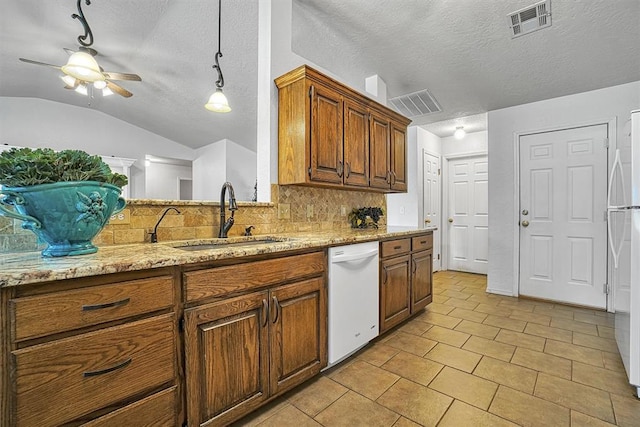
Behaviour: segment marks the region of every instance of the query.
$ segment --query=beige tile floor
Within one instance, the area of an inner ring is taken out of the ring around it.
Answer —
[[[640,403],[629,386],[613,335],[613,316],[604,312],[550,303],[485,294],[486,276],[446,271],[434,274],[434,302],[423,312],[373,342],[346,361],[290,392],[239,422],[238,426],[500,426],[640,426]]]

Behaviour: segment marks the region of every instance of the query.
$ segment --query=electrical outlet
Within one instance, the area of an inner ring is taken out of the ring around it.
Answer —
[[[346,216],[347,212],[346,211],[346,206],[341,206],[341,216]]]
[[[306,215],[308,219],[309,218],[313,217],[314,213],[314,209],[313,205],[307,205]]]
[[[130,224],[130,210],[128,209],[124,209],[124,210],[116,214],[112,215],[109,219],[109,224]]]
[[[290,204],[286,203],[282,203],[278,205],[278,218],[281,219],[290,219]]]

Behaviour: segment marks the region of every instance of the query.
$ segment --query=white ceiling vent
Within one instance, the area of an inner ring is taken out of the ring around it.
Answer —
[[[518,37],[549,26],[551,25],[551,13],[550,0],[546,0],[511,13],[508,16],[508,20],[512,33],[512,38]]]
[[[392,98],[389,99],[389,103],[401,114],[410,118],[442,111],[441,107],[428,90],[423,90],[417,92]]]

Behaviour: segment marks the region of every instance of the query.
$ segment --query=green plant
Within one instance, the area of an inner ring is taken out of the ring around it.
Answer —
[[[380,217],[383,216],[383,212],[382,208],[378,207],[365,207],[363,208],[354,208],[349,215],[349,220],[351,223],[352,228],[365,228],[372,227],[377,228],[377,223]]]
[[[116,173],[112,173],[108,165],[98,156],[93,156],[81,150],[69,150],[57,151],[47,148],[42,149],[18,148],[13,148],[0,154],[0,184],[9,187],[20,187],[65,181],[97,181],[112,184],[122,188],[128,181],[126,176]]]

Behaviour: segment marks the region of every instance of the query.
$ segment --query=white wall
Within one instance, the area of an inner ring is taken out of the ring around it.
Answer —
[[[146,168],[145,179],[146,183],[145,188],[146,194],[146,198],[152,199],[179,200],[178,187],[178,178],[192,179],[192,167],[172,164],[151,162]]]
[[[196,150],[196,157],[193,162],[193,200],[219,200],[219,195],[223,184],[228,181],[233,185],[235,195],[237,200],[250,201],[253,195],[256,178],[256,153],[249,150],[230,140],[224,139]]]
[[[487,153],[488,149],[488,132],[486,131],[467,133],[463,139],[459,140],[452,136],[441,138],[442,155],[445,157],[467,154]]]
[[[193,149],[92,109],[74,106],[42,99],[14,97],[0,97],[0,143],[24,147],[61,149],[80,149],[92,154],[138,159],[131,169],[130,196],[136,198],[145,198],[145,183],[144,160],[146,154],[191,160],[195,154]]]
[[[196,150],[196,157],[193,161],[192,167],[193,177],[193,200],[219,200],[220,189],[222,185],[226,180],[226,165],[225,161],[226,151],[226,140],[222,140],[200,148]]]
[[[226,163],[227,175],[227,181],[231,182],[233,186],[235,194],[237,200],[251,201],[254,193],[254,186],[256,182],[256,153],[232,141],[227,141]]]
[[[617,119],[617,128],[613,136],[619,138],[631,110],[640,107],[640,81],[583,93],[488,112],[489,186],[489,254],[488,291],[510,295],[514,294],[514,285],[517,285],[517,226],[516,171],[515,154],[516,134],[598,123],[605,123],[612,119]],[[616,141],[611,141],[614,150]]]

